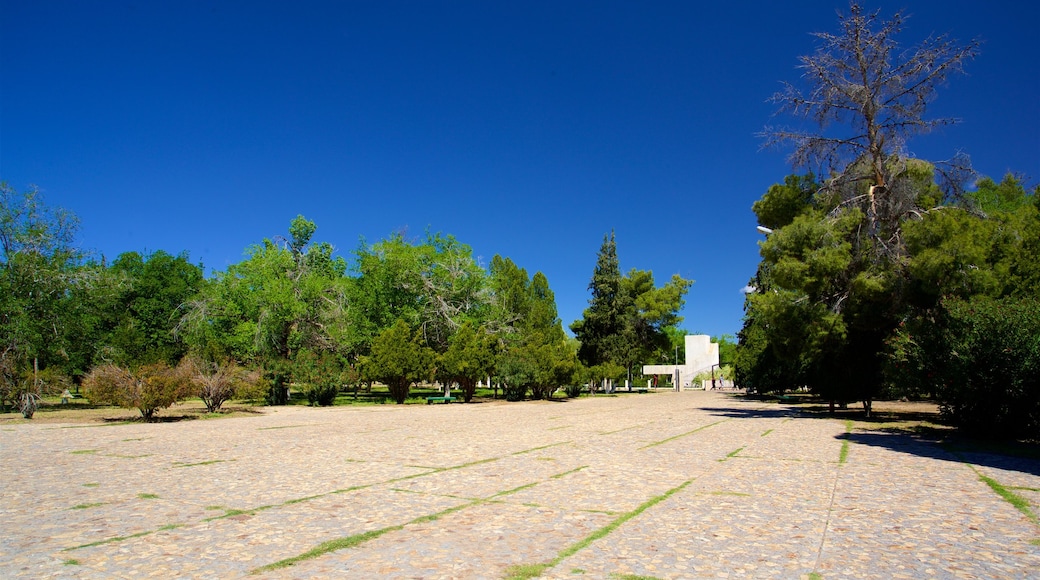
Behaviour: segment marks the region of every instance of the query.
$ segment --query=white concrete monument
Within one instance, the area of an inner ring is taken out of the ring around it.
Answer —
[[[644,365],[642,371],[644,375],[671,375],[676,389],[685,388],[704,388],[700,385],[691,385],[692,378],[701,372],[710,371],[712,367],[719,364],[719,344],[711,342],[709,335],[686,335],[685,340],[685,364],[679,365]]]

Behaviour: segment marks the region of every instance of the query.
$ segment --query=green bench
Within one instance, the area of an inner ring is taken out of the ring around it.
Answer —
[[[434,402],[438,402],[451,403],[456,400],[456,397],[446,396],[433,396],[425,398],[428,405]]]

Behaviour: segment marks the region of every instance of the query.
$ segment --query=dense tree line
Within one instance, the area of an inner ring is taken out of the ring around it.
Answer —
[[[547,278],[539,271],[532,276],[507,258],[495,255],[487,269],[476,262],[469,247],[449,235],[429,234],[413,241],[398,233],[371,245],[362,240],[349,262],[330,243],[315,241],[316,224],[300,215],[290,222],[287,236],[274,236],[248,248],[244,260],[209,276],[185,254],[126,252],[110,263],[74,249],[75,216],[46,206],[35,189],[20,193],[4,183],[1,233],[4,250],[0,286],[0,323],[3,405],[81,383],[91,400],[139,409],[145,418],[187,396],[199,396],[211,412],[233,397],[286,404],[292,388],[301,390],[311,404],[329,405],[344,386],[386,384],[394,401],[403,403],[416,383],[456,385],[465,401],[473,399],[477,383],[494,376],[507,399],[548,398],[557,389],[586,379],[577,344],[565,334]],[[632,350],[649,349],[661,341],[662,329],[676,320],[686,282],[675,282],[655,290],[651,273],[634,271],[624,281],[625,328],[634,342],[610,353],[619,361],[632,361]]]
[[[767,393],[805,386],[833,404],[862,400],[869,415],[871,401],[880,396],[937,397],[945,414],[960,425],[1003,435],[1040,437],[1040,328],[1038,324],[1040,267],[1040,194],[1012,174],[997,183],[987,178],[973,180],[965,157],[956,157],[953,163],[928,162],[908,156],[905,147],[908,138],[953,121],[925,118],[926,106],[940,86],[976,52],[977,42],[961,45],[941,35],[905,51],[893,39],[902,27],[901,15],[885,21],[853,4],[838,34],[820,34],[819,51],[801,59],[808,88],[787,85],[774,98],[783,111],[810,122],[807,129],[770,128],[764,133],[771,143],[792,143],[796,164],[819,172],[791,176],[771,187],[753,207],[759,223],[771,232],[761,246],[762,260],[751,282],[736,360],[737,381],[750,389]]]

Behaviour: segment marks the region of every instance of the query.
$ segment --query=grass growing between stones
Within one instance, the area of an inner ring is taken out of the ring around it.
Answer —
[[[729,420],[730,419],[724,419],[707,424],[687,432],[662,440],[651,443],[639,448],[639,450],[645,449],[656,446],[684,437],[691,435],[700,431]]]
[[[651,498],[631,511],[621,515],[603,527],[595,531],[576,543],[564,549],[550,562],[535,564],[520,564],[509,567],[506,571],[506,578],[510,580],[524,580],[538,577],[546,570],[556,566],[565,559],[584,549],[597,540],[607,536],[623,524],[641,514],[648,509],[686,488],[694,480],[690,479],[662,494]]]
[[[1015,493],[995,480],[980,473],[973,467],[981,481],[987,484],[995,493],[1014,507],[1031,521],[1035,524],[1040,525],[1040,518],[1033,512],[1029,501],[1021,496]]]
[[[723,462],[730,458],[736,457],[744,448],[745,447],[741,447],[739,448],[734,450],[727,454],[724,458],[721,458],[717,461],[722,462]]]
[[[850,443],[847,437],[851,433],[853,424],[852,420],[845,420],[845,427],[846,429],[839,456],[838,464],[842,465],[846,463],[848,458],[849,448]]]
[[[226,462],[235,461],[234,458],[230,460],[211,460],[193,463],[174,462],[173,467],[176,468],[181,468],[207,465]]]
[[[492,502],[501,497],[515,493],[535,486],[542,482],[535,482],[499,492],[486,499],[473,500],[430,514],[417,517],[403,524],[391,526],[325,542],[301,554],[253,569],[249,574],[254,575],[264,572],[289,567],[303,561],[313,559],[332,552],[355,547],[390,532],[403,530],[407,526],[433,522],[445,516],[473,506]],[[551,478],[559,478],[571,473],[584,469],[584,466],[556,475]]]
[[[78,510],[83,509],[87,509],[104,505],[106,504],[103,502],[97,502],[93,503],[88,503],[80,504],[73,506],[68,509],[74,509]]]
[[[169,524],[160,527],[154,530],[148,530],[124,536],[119,536],[68,548],[63,549],[65,552],[93,547],[127,540],[147,536],[162,531],[172,530],[183,526],[183,524]]]
[[[289,567],[304,561],[314,559],[329,553],[355,547],[377,538],[390,532],[403,530],[407,525],[416,524],[434,521],[445,515],[452,513],[481,502],[477,501],[446,509],[436,513],[416,518],[404,524],[390,526],[325,542],[301,554],[253,569],[250,574],[255,575],[265,572]]]
[[[159,499],[159,496],[157,494],[147,493],[139,493],[137,497],[141,499]]]

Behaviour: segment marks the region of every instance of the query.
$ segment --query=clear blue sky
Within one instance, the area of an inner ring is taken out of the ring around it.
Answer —
[[[735,333],[741,327],[743,288],[758,262],[756,223],[749,206],[791,170],[782,151],[762,151],[756,133],[772,121],[768,98],[783,80],[798,80],[797,57],[813,50],[812,31],[837,31],[836,9],[847,10],[847,2],[531,2],[97,1],[0,0],[0,177],[19,190],[36,183],[51,204],[72,209],[81,219],[80,246],[111,258],[124,251],[184,251],[211,271],[241,261],[246,246],[286,232],[290,219],[301,213],[318,224],[315,240],[332,242],[348,259],[360,236],[374,242],[403,227],[417,237],[427,229],[453,234],[471,247],[485,266],[496,253],[549,277],[565,326],[582,315],[597,251],[606,233],[615,229],[621,269],[651,269],[660,282],[677,273],[696,281],[687,298],[684,328],[705,334]],[[910,151],[925,159],[947,159],[960,149],[971,155],[979,172],[998,179],[1008,170],[1024,173],[1033,184],[1040,178],[1040,55],[1036,38],[1040,4],[1016,1],[871,1],[887,15],[902,7],[911,15],[902,38],[905,46],[937,33],[985,40],[980,56],[940,94],[931,112],[962,118],[962,124],[911,142]]]

